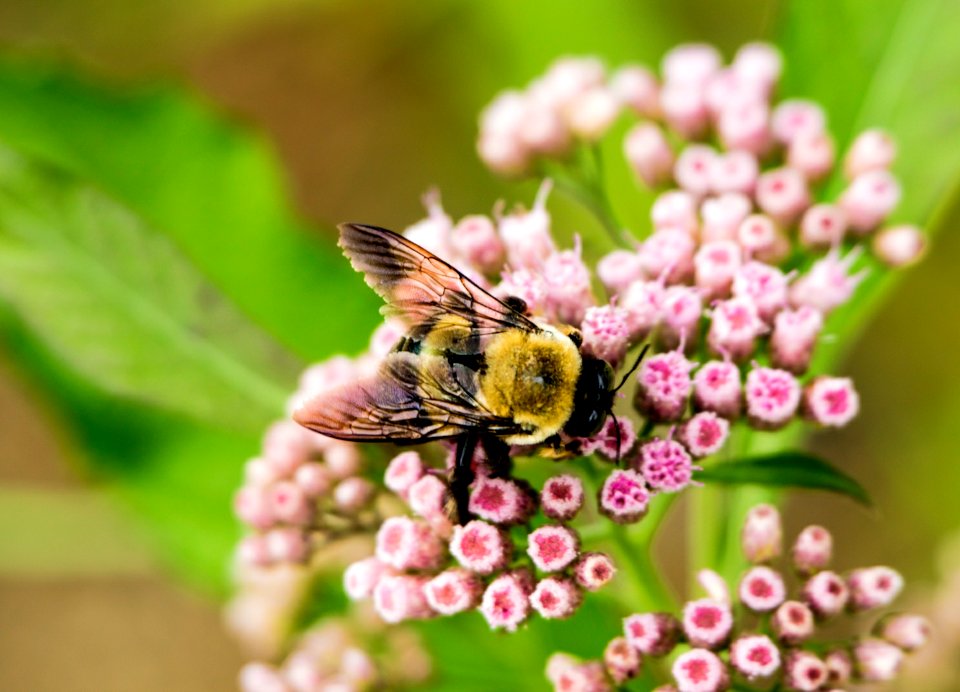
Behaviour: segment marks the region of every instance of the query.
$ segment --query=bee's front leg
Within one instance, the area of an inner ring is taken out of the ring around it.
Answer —
[[[467,433],[458,438],[455,457],[455,463],[450,482],[450,490],[455,506],[458,524],[463,525],[470,520],[469,507],[469,487],[474,479],[474,473],[472,465],[478,437],[476,433]]]
[[[491,477],[496,478],[504,478],[510,475],[512,468],[512,461],[510,455],[510,448],[508,444],[494,435],[488,434],[483,434],[480,439],[490,471]]]

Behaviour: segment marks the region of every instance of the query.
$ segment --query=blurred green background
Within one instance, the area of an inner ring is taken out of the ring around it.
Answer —
[[[263,424],[277,416],[302,364],[363,345],[377,318],[377,300],[349,271],[334,247],[334,223],[351,219],[400,228],[421,217],[420,194],[437,184],[452,216],[489,211],[496,199],[530,201],[534,186],[494,180],[473,155],[477,112],[498,90],[527,83],[558,55],[596,53],[613,66],[632,60],[654,65],[675,42],[711,41],[729,55],[746,40],[772,39],[788,54],[783,93],[820,99],[841,142],[857,127],[886,126],[900,138],[904,200],[897,217],[939,231],[924,262],[893,282],[871,285],[873,316],[856,339],[824,346],[845,358],[834,370],[856,378],[864,412],[848,429],[816,436],[815,448],[864,483],[878,505],[875,514],[824,494],[793,494],[786,515],[790,529],[814,520],[835,529],[841,567],[889,562],[905,572],[917,600],[936,582],[939,546],[960,528],[960,361],[953,355],[960,341],[960,208],[956,196],[960,154],[960,10],[951,0],[594,2],[330,2],[303,0],[96,0],[5,0],[0,6],[0,431],[0,690],[231,690],[242,656],[221,626],[218,601],[228,593],[227,555],[239,532],[228,506],[244,460],[256,452]],[[665,548],[683,529],[677,512],[659,551],[671,577],[683,584],[683,559]],[[553,205],[557,226],[573,230],[586,221],[580,210],[558,198]]]

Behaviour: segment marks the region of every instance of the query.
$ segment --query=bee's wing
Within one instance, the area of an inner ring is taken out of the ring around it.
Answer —
[[[293,414],[297,422],[315,431],[334,438],[356,441],[419,441],[453,437],[478,428],[500,436],[520,433],[520,428],[513,420],[496,416],[477,398],[477,373],[463,365],[452,364],[441,356],[394,352],[388,355],[375,375],[321,394],[303,403]]]
[[[512,328],[528,331],[540,331],[534,323],[487,292],[448,263],[400,235],[388,230],[369,225],[341,224],[339,244],[355,269],[364,274],[366,283],[387,301],[391,311],[398,313],[413,325],[428,323],[437,316],[453,314],[465,318],[480,338]]]

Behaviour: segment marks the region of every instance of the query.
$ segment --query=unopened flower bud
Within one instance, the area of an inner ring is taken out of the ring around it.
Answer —
[[[630,108],[638,115],[644,117],[656,117],[659,112],[659,85],[655,75],[645,67],[638,65],[627,65],[616,71],[610,79],[610,88],[621,104]]]
[[[541,492],[541,509],[546,516],[559,521],[568,521],[576,515],[583,505],[584,499],[584,490],[582,481],[576,476],[569,474],[562,474],[547,479]]]
[[[903,578],[897,571],[885,566],[874,567],[857,569],[850,573],[847,582],[850,589],[850,604],[856,610],[865,610],[889,606],[903,588]]]
[[[776,47],[767,43],[756,42],[743,45],[738,50],[732,63],[732,67],[736,74],[743,79],[755,84],[766,91],[770,90],[779,79],[782,71],[782,56]]]
[[[463,567],[479,574],[489,574],[506,566],[512,547],[503,533],[492,525],[482,521],[474,520],[462,526],[456,526],[450,544],[450,552]]]
[[[739,415],[741,406],[741,391],[740,372],[735,364],[723,361],[710,361],[699,368],[693,378],[694,387],[693,402],[696,409],[713,412],[725,418],[735,418]]]
[[[800,385],[792,374],[784,370],[762,367],[755,367],[748,373],[745,386],[746,412],[752,425],[761,429],[776,429],[785,425],[796,414],[801,398]]]
[[[829,531],[822,526],[812,525],[803,529],[798,536],[792,548],[791,554],[794,567],[802,574],[809,574],[826,568],[829,564],[832,557],[833,540]]]
[[[917,261],[923,254],[925,247],[925,239],[921,230],[915,226],[909,225],[899,225],[880,230],[874,237],[872,241],[873,252],[882,262],[891,267],[900,267],[909,265]]]
[[[241,669],[239,675],[239,687],[242,692],[290,692],[290,687],[286,684],[280,671],[268,664],[259,662],[252,662],[244,665]]]
[[[837,574],[831,571],[821,571],[809,578],[802,588],[802,598],[820,618],[828,618],[841,613],[847,605],[850,595],[847,585]]]
[[[453,221],[443,208],[439,192],[432,188],[423,197],[423,203],[427,211],[426,218],[406,228],[403,233],[406,238],[437,255],[443,257],[450,256],[450,233],[453,227]]]
[[[717,302],[713,307],[710,326],[707,336],[707,342],[712,352],[739,361],[746,359],[754,353],[758,337],[767,331],[768,327],[761,318],[756,305],[752,299],[743,296]]]
[[[880,225],[898,204],[901,196],[900,184],[890,172],[885,170],[870,170],[855,177],[840,197],[839,204],[847,216],[851,229],[862,234],[870,231]]]
[[[631,523],[637,521],[645,515],[650,498],[650,494],[643,476],[630,469],[622,470],[616,469],[607,478],[599,493],[599,508],[601,512],[617,523]]]
[[[784,144],[789,144],[801,135],[823,132],[825,128],[826,118],[823,109],[815,102],[799,99],[789,99],[781,102],[775,109],[772,116],[772,126],[775,137]]]
[[[458,568],[452,568],[442,572],[428,581],[424,587],[424,594],[428,603],[433,610],[444,615],[451,615],[471,609],[478,605],[483,591],[483,583],[476,574],[467,570]]]
[[[798,374],[805,372],[809,364],[818,337],[823,325],[823,317],[819,311],[809,306],[802,306],[795,310],[782,310],[776,316],[769,344],[771,361],[774,366]]]
[[[439,566],[443,559],[445,551],[441,540],[426,523],[406,517],[390,517],[381,524],[376,540],[376,556],[385,563],[397,569],[431,569]]]
[[[546,619],[563,619],[572,615],[580,605],[582,598],[581,591],[573,581],[568,578],[552,576],[539,580],[529,598],[531,607],[542,617]]]
[[[553,253],[543,261],[542,273],[547,285],[547,307],[564,324],[579,324],[583,319],[587,308],[595,304],[592,293],[590,272],[581,258],[579,244],[576,249]]]
[[[787,165],[791,168],[798,171],[809,181],[817,181],[823,178],[832,170],[835,160],[835,145],[829,134],[821,132],[822,133],[807,133],[799,135],[789,144],[787,154]]]
[[[817,204],[806,210],[800,223],[800,242],[804,247],[813,248],[822,248],[835,247],[843,240],[847,227],[846,215],[840,207],[832,204]]]
[[[827,669],[825,664],[821,659],[811,652],[799,650],[792,650],[787,655],[785,665],[785,682],[788,689],[803,692],[812,692],[819,689],[827,680]]]
[[[769,679],[779,671],[781,663],[780,651],[770,638],[764,635],[742,635],[732,643],[730,651],[730,664],[749,682],[757,682]]]
[[[649,187],[654,187],[669,180],[674,166],[674,155],[669,143],[661,129],[655,124],[646,122],[636,124],[628,133],[624,140],[624,151],[626,159],[637,176]]]
[[[631,615],[624,619],[624,631],[627,641],[640,653],[646,656],[659,657],[669,654],[675,647],[679,640],[681,632],[681,624],[671,613],[646,613]]]
[[[484,591],[479,609],[492,629],[503,629],[512,632],[527,618],[530,610],[529,593],[524,580],[515,573],[509,572],[494,579]]]
[[[898,613],[884,618],[876,627],[876,632],[885,640],[908,652],[916,650],[924,646],[930,637],[931,633],[931,626],[929,621],[922,616],[905,613]]]
[[[703,310],[703,303],[700,293],[693,287],[682,285],[668,287],[664,293],[662,311],[662,319],[661,330],[659,334],[661,343],[665,348],[674,349],[679,348],[682,343],[686,349],[694,346],[697,338],[699,325]]]
[[[384,563],[376,557],[370,557],[350,564],[344,571],[344,588],[348,597],[353,600],[359,600],[371,597],[375,585],[383,575],[391,573],[389,566]]]
[[[574,566],[574,578],[577,584],[588,591],[594,591],[604,586],[612,580],[616,573],[616,568],[611,558],[603,552],[584,552]]]
[[[706,593],[708,598],[720,603],[726,604],[730,604],[730,595],[728,585],[722,576],[713,570],[707,569],[700,569],[697,574],[697,581]]]
[[[376,487],[368,479],[360,477],[351,477],[343,480],[334,487],[332,496],[335,507],[344,514],[353,514],[365,507],[372,501],[376,492]]]
[[[523,523],[528,519],[533,510],[525,490],[513,481],[497,478],[481,478],[475,484],[469,500],[469,511],[480,518],[496,524],[507,525]]]
[[[756,307],[759,315],[764,321],[771,322],[774,317],[787,303],[788,296],[787,283],[787,278],[782,271],[763,262],[752,261],[741,266],[733,280],[732,292],[735,297],[745,297],[750,299]]]
[[[608,673],[617,685],[621,685],[638,675],[641,665],[641,659],[637,650],[623,637],[614,637],[607,645],[604,651],[604,664]]]
[[[301,487],[291,481],[280,481],[269,488],[269,496],[273,514],[279,521],[296,525],[307,525],[314,515],[314,507]]]
[[[770,114],[768,103],[757,97],[737,98],[721,107],[717,126],[719,137],[725,148],[733,150],[742,150],[760,155],[769,149],[771,141]]]
[[[635,342],[644,338],[661,322],[664,294],[664,287],[661,281],[635,281],[627,287],[626,291],[619,297],[618,303],[620,307],[627,311],[630,340]]]
[[[462,218],[456,225],[453,230],[450,242],[454,253],[468,262],[482,272],[490,274],[497,272],[503,264],[505,253],[503,245],[494,223],[490,218],[484,215],[473,215]]]
[[[724,297],[728,295],[735,275],[741,264],[741,250],[739,245],[731,240],[722,240],[705,243],[699,248],[694,258],[696,286],[704,293],[705,297],[716,298]]]
[[[804,390],[804,412],[813,421],[823,426],[836,427],[842,427],[849,423],[859,412],[859,396],[850,379],[824,376],[820,376],[811,381]]]
[[[852,179],[866,172],[881,169],[889,169],[896,157],[896,143],[890,135],[882,130],[872,129],[860,133],[852,143],[844,159],[844,172],[848,179]]]
[[[373,600],[374,608],[381,619],[390,624],[413,619],[424,619],[432,616],[433,612],[424,594],[424,588],[430,579],[425,576],[399,575],[385,575],[377,582],[373,592]]]
[[[547,525],[534,530],[528,537],[528,543],[527,552],[537,569],[546,572],[554,572],[564,569],[577,558],[579,549],[579,538],[576,532],[569,528],[563,526]]]
[[[617,296],[624,292],[630,284],[643,278],[643,265],[641,257],[637,252],[626,250],[615,250],[601,258],[597,265],[597,275],[610,296]]]
[[[675,283],[687,281],[693,274],[693,262],[695,243],[692,237],[686,232],[677,228],[663,228],[655,231],[643,244],[639,252],[643,269],[649,278],[664,277],[667,283]]]
[[[729,688],[729,677],[726,667],[719,657],[711,651],[700,648],[695,648],[679,656],[674,662],[671,670],[679,692],[722,692]]]
[[[705,243],[723,240],[736,240],[739,227],[748,216],[753,208],[749,199],[745,194],[736,192],[728,192],[715,197],[706,198],[701,206],[701,214],[703,222],[701,232],[701,241]]]
[[[771,625],[778,640],[789,646],[793,646],[804,642],[813,635],[815,627],[814,614],[808,606],[798,601],[786,601],[775,611],[771,619]]]
[[[692,386],[690,374],[695,364],[688,360],[680,351],[672,351],[648,357],[641,366],[637,377],[638,387],[634,402],[640,410],[651,419],[662,422],[678,420],[685,411]]]
[[[639,469],[647,483],[653,488],[662,492],[676,492],[686,487],[691,483],[694,467],[690,456],[680,443],[669,439],[666,440],[655,438],[640,447]]]
[[[674,177],[679,186],[684,190],[697,197],[705,195],[711,191],[712,169],[717,157],[716,151],[711,146],[700,144],[692,144],[687,146],[680,152],[674,167]]]
[[[868,682],[886,682],[895,678],[903,659],[903,651],[898,647],[883,640],[870,638],[860,641],[853,648],[856,670],[861,680]]]
[[[782,527],[779,512],[774,506],[765,504],[754,506],[747,514],[741,534],[741,544],[744,555],[748,561],[754,564],[764,563],[780,555],[782,551]]]
[[[603,87],[594,87],[574,98],[567,106],[565,110],[566,120],[571,131],[576,135],[590,142],[598,140],[607,132],[619,115],[620,109],[620,103],[617,97],[609,90]]]
[[[729,605],[717,602],[710,599],[701,599],[685,603],[683,614],[683,628],[687,638],[691,645],[714,649],[718,648],[725,643],[729,636],[733,625],[733,617]]]
[[[782,604],[786,596],[786,587],[782,576],[768,567],[758,566],[750,569],[741,580],[738,593],[741,603],[754,612],[770,612]]]
[[[506,250],[507,260],[512,268],[540,269],[541,263],[556,250],[550,230],[550,216],[546,209],[546,201],[552,187],[552,182],[548,179],[541,184],[532,210],[508,215],[500,219],[498,230]]]
[[[844,649],[836,649],[827,653],[824,659],[828,672],[828,683],[834,685],[840,685],[849,682],[852,676],[853,668],[853,662],[849,652]]]
[[[682,190],[669,190],[660,194],[655,200],[651,208],[651,220],[654,228],[678,228],[686,231],[691,234],[697,231],[699,224],[697,212],[697,198],[690,193]]]
[[[785,167],[770,170],[760,175],[756,187],[756,201],[761,210],[779,222],[785,224],[790,223],[799,216],[810,204],[810,196],[806,180],[800,172],[790,167]]]
[[[759,174],[759,165],[755,155],[747,151],[733,150],[717,156],[711,168],[711,189],[717,194],[730,193],[752,194]]]

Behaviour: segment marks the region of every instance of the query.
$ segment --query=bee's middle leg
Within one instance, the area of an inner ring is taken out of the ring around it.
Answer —
[[[510,475],[512,468],[512,460],[510,456],[510,448],[508,444],[501,439],[493,435],[487,434],[483,434],[480,439],[492,478],[503,478]]]
[[[450,490],[456,507],[457,523],[464,526],[470,519],[469,508],[469,487],[474,479],[474,473],[472,465],[477,441],[477,434],[467,433],[459,438],[457,442],[454,467],[450,483]]]

